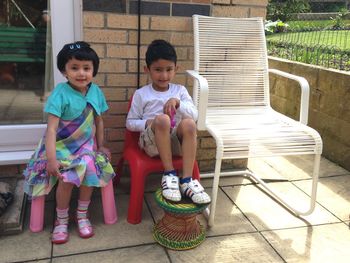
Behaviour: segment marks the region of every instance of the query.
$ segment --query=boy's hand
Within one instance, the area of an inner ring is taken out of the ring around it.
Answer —
[[[170,98],[165,104],[163,109],[164,113],[168,115],[170,118],[172,112],[176,112],[176,110],[180,105],[180,100],[176,98]]]

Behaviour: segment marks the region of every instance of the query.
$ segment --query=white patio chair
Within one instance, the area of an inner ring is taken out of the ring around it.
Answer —
[[[193,92],[193,98],[199,112],[198,129],[208,131],[216,141],[216,160],[213,183],[212,198],[209,214],[209,226],[213,225],[216,205],[219,180],[219,176],[234,175],[245,176],[250,178],[261,185],[272,197],[298,216],[311,214],[315,206],[320,158],[322,150],[322,141],[318,133],[310,127],[306,126],[308,117],[309,86],[306,79],[276,70],[268,70],[267,54],[263,23],[262,18],[224,18],[193,15],[194,29],[194,70],[187,71],[195,80]],[[306,211],[300,211],[295,208],[295,204],[288,203],[266,183],[249,169],[242,171],[227,171],[221,172],[221,164],[223,159],[240,159],[244,158],[294,155],[309,154],[314,155],[314,165],[310,203]],[[302,89],[300,116],[299,122],[277,112],[271,108],[269,98],[269,82],[268,75],[269,71],[274,74],[279,74],[285,77],[298,81]]]

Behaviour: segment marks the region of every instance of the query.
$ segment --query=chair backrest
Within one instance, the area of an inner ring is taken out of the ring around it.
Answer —
[[[208,111],[212,108],[228,108],[254,106],[265,106],[269,105],[268,77],[267,54],[263,23],[262,18],[229,18],[213,17],[193,15],[194,31],[194,55],[195,65],[194,69],[207,79],[209,88],[208,107]],[[196,85],[195,84],[193,98],[196,104],[198,101],[198,94]]]

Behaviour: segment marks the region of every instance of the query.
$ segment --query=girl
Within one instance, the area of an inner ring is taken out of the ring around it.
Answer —
[[[95,233],[87,216],[87,212],[93,190],[93,187],[105,187],[115,174],[109,160],[111,155],[108,149],[103,146],[104,140],[104,127],[101,114],[108,109],[104,95],[99,87],[90,81],[97,73],[99,65],[99,59],[95,51],[85,42],[81,41],[65,45],[57,56],[57,67],[68,81],[57,85],[47,100],[44,111],[48,113],[47,129],[24,173],[26,181],[25,190],[28,195],[35,197],[48,194],[57,182],[56,199],[57,205],[56,209],[57,215],[52,236],[52,243],[61,244],[68,241],[68,212],[73,186],[79,187],[79,197],[76,218],[80,237],[89,238]]]

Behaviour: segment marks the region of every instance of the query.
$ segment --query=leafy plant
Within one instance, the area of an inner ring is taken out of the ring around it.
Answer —
[[[335,16],[337,17],[330,17],[330,18],[332,22],[332,28],[335,29],[340,29],[344,27],[345,25],[344,17],[350,12],[346,9],[341,9],[341,11]]]
[[[270,20],[276,21],[277,20],[286,21],[292,18],[295,13],[302,13],[307,12],[311,9],[307,0],[270,0],[268,1],[267,12],[267,19]]]
[[[281,21],[282,20],[273,21],[268,20],[265,24],[265,33],[267,34],[278,33],[285,32],[289,25],[288,24]]]
[[[345,2],[337,1],[339,2],[324,2],[318,1],[320,2],[311,2],[310,5],[311,12],[315,13],[332,12],[339,12],[342,10],[340,9],[346,8],[346,6]]]

